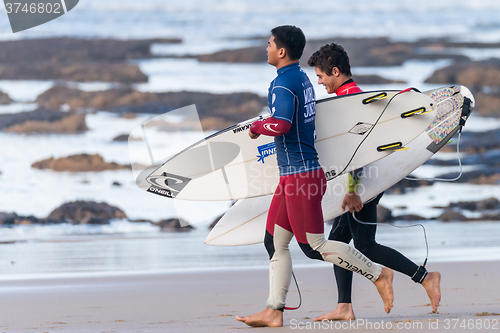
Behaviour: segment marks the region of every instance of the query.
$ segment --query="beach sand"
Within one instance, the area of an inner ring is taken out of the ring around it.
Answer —
[[[251,328],[235,320],[235,315],[245,316],[263,310],[268,291],[268,271],[263,269],[161,274],[149,274],[0,281],[1,322],[0,332],[212,332],[241,330],[263,332],[303,331],[313,327],[312,318],[332,310],[336,302],[336,290],[331,265],[325,263],[323,267],[296,268],[295,272],[302,295],[302,307],[298,310],[285,312],[285,328]],[[430,314],[431,309],[424,289],[404,275],[396,272],[394,282],[395,300],[394,307],[390,314],[385,314],[383,304],[371,282],[358,275],[354,280],[353,305],[358,320],[354,322],[317,323],[316,331],[397,332],[500,332],[500,262],[428,263],[428,270],[439,270],[442,274],[442,301],[437,314]],[[287,306],[296,306],[298,302],[296,288],[292,281]]]

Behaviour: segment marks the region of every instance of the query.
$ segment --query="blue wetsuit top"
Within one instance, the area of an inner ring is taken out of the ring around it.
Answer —
[[[277,119],[285,120],[291,123],[291,127],[289,131],[283,135],[275,137],[275,142],[280,176],[283,176],[320,169],[317,153],[315,146],[315,110],[316,102],[314,89],[309,79],[306,74],[300,67],[298,63],[283,67],[278,70],[278,75],[270,84],[268,95],[268,100],[271,116]]]

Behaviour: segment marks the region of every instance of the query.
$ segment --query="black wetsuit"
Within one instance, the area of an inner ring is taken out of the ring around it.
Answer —
[[[411,277],[413,281],[421,283],[427,274],[426,268],[416,265],[416,264],[394,249],[379,244],[375,241],[376,225],[361,224],[355,220],[350,212],[347,212],[335,219],[328,239],[348,243],[353,240],[355,249],[357,249],[372,261],[407,275]],[[334,269],[338,292],[338,303],[351,303],[352,281],[352,272],[334,265]],[[377,206],[379,201],[383,194],[382,192],[372,200],[364,204],[363,208],[355,215],[358,220],[371,223],[377,222]],[[353,80],[349,80],[336,90],[337,95],[343,95],[351,93],[362,92]]]

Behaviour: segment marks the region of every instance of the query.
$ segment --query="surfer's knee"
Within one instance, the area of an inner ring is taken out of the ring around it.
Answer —
[[[324,260],[320,252],[319,252],[311,247],[311,245],[302,243],[298,243],[303,252],[308,258],[320,260]]]
[[[264,241],[264,244],[267,251],[270,259],[273,257],[275,251],[274,242],[274,237],[266,230]]]

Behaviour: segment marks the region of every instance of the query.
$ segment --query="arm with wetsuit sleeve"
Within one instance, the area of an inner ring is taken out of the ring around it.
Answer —
[[[360,182],[360,178],[363,173],[364,167],[357,169],[348,173],[347,188],[347,192],[350,193],[357,192]]]
[[[360,183],[360,179],[363,172],[364,168],[360,168],[348,173],[347,188],[347,192],[344,198],[341,206],[343,211],[348,205],[350,213],[354,211],[359,212],[363,208],[363,204],[359,195],[357,192]]]
[[[249,131],[253,134],[260,134],[270,136],[280,136],[285,134],[290,130],[295,110],[295,102],[296,98],[294,93],[286,87],[280,86],[275,86],[272,92],[273,96],[273,101],[270,106],[271,112],[271,117],[270,117],[264,121],[255,121],[251,126]]]
[[[266,121],[256,121],[252,124],[250,128],[250,132],[256,134],[260,134],[270,136],[279,136],[283,135],[289,131],[291,127],[291,123],[285,120],[277,119],[273,117],[269,117]]]

